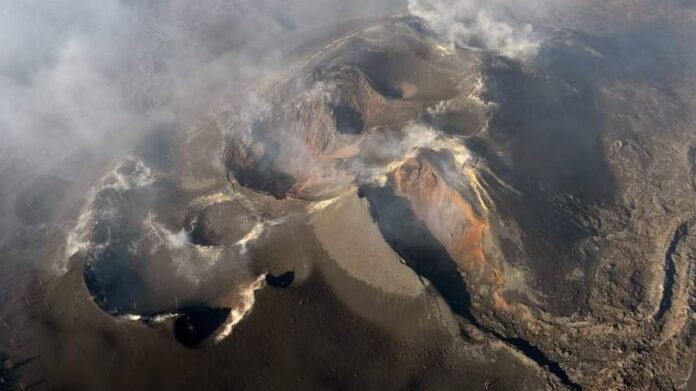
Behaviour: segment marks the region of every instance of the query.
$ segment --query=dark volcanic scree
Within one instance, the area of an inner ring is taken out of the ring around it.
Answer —
[[[549,12],[524,12],[513,22],[494,6],[462,19],[458,16],[479,2],[416,1],[386,2],[372,18],[346,7],[347,17],[327,25],[298,26],[312,12],[292,2],[286,13],[272,8],[275,30],[247,43],[220,41],[212,60],[200,69],[201,76],[222,72],[223,78],[193,77],[185,89],[190,95],[213,94],[189,123],[157,128],[132,137],[101,163],[99,157],[71,158],[60,167],[13,182],[22,170],[2,169],[7,183],[22,183],[6,208],[18,230],[0,241],[4,272],[1,389],[221,389],[530,390],[687,389],[694,359],[695,163],[696,62],[689,44],[696,35],[696,11],[692,5],[670,1],[657,8],[651,1],[612,6],[589,1],[533,5]],[[453,15],[437,14],[448,3]]]

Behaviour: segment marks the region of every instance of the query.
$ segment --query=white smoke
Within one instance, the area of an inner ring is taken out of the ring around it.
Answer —
[[[3,161],[14,159],[51,166],[80,148],[98,148],[107,134],[122,138],[171,121],[153,106],[145,107],[136,102],[144,95],[143,69],[133,66],[133,61],[145,49],[129,42],[135,30],[133,12],[116,1],[107,1],[98,5],[83,1],[67,1],[41,2],[29,0],[24,2],[10,2],[0,8],[0,111],[0,151]],[[122,72],[124,68],[134,70],[129,74]]]
[[[239,295],[239,299],[236,304],[231,310],[227,320],[222,326],[214,338],[214,342],[220,342],[231,334],[235,326],[245,318],[252,311],[255,301],[255,292],[265,286],[265,279],[266,275],[262,274],[248,285],[244,287],[240,287]]]
[[[99,209],[94,206],[99,192],[110,191],[121,193],[136,188],[151,186],[157,180],[157,174],[142,161],[132,156],[126,156],[101,178],[97,185],[88,191],[85,204],[81,211],[74,228],[67,234],[65,252],[65,256],[58,258],[54,266],[59,275],[67,272],[69,267],[68,259],[79,252],[85,252],[92,256],[96,256],[109,245],[109,241],[96,245],[91,241],[90,234],[96,221],[100,219],[109,219],[119,212],[111,206]]]
[[[516,59],[522,59],[533,57],[537,52],[541,43],[541,39],[530,24],[514,22],[508,15],[508,9],[505,5],[498,2],[488,2],[480,0],[408,0],[408,9],[411,14],[424,20],[429,28],[452,45],[471,48],[476,48],[494,51],[503,56]]]
[[[19,242],[18,236],[39,234],[39,222],[28,224],[15,211],[21,194],[35,184],[42,185],[47,177],[76,185],[107,168],[111,162],[132,151],[132,146],[146,134],[187,129],[224,101],[223,97],[236,93],[249,83],[283,70],[282,58],[287,48],[257,50],[257,44],[287,36],[291,32],[356,17],[394,14],[392,10],[400,0],[358,0],[348,3],[338,0],[272,0],[266,1],[190,0],[2,0],[0,4],[0,183],[0,252]],[[62,212],[56,209],[37,217],[45,224]]]

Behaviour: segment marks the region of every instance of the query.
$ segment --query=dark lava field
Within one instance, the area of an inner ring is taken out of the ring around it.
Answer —
[[[696,2],[681,0],[533,0],[529,2],[455,0],[260,0],[109,0],[98,6],[87,0],[9,1],[0,14],[0,390],[696,390],[693,374],[696,346]]]

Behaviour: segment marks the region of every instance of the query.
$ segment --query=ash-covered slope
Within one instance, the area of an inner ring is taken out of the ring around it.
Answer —
[[[690,365],[691,317],[686,317],[692,257],[672,261],[676,247],[689,245],[688,233],[693,209],[686,200],[692,197],[686,151],[668,153],[664,148],[679,148],[688,113],[678,98],[668,96],[668,86],[654,83],[659,74],[632,68],[611,40],[565,31],[550,32],[536,57],[519,61],[480,50],[445,46],[415,19],[393,19],[337,39],[283,78],[266,83],[254,92],[256,106],[241,104],[233,109],[246,114],[232,119],[225,159],[232,176],[243,186],[278,197],[312,201],[333,199],[355,187],[369,200],[371,212],[385,239],[415,272],[429,281],[461,321],[464,338],[501,342],[549,373],[552,383],[572,388],[651,387],[686,381]],[[658,127],[640,114],[647,109],[666,120]],[[650,203],[667,202],[674,206],[659,212]],[[651,222],[644,221],[641,210],[652,210]]]
[[[7,343],[4,378],[25,388],[70,389],[460,389],[684,389],[694,358],[694,219],[696,75],[687,37],[696,36],[690,17],[676,18],[672,4],[659,7],[661,17],[650,17],[646,0],[632,7],[638,22],[616,16],[613,6],[599,7],[602,18],[593,17],[596,1],[568,2],[583,15],[572,30],[540,26],[532,55],[519,57],[477,38],[452,44],[425,20],[413,16],[352,20],[332,26],[306,29],[243,49],[222,39],[210,51],[237,48],[200,72],[216,75],[193,91],[211,93],[191,106],[208,105],[226,75],[245,74],[203,120],[181,132],[149,134],[102,172],[87,172],[70,185],[53,177],[29,183],[15,203],[16,215],[40,243],[22,240],[3,250],[13,261],[2,265],[2,274],[15,277],[0,307]],[[50,260],[51,273],[27,267],[29,258]],[[270,15],[272,30],[294,30],[280,15]],[[274,70],[257,73],[237,69],[255,61]],[[623,20],[612,27],[597,20]],[[313,12],[301,3],[299,14]]]

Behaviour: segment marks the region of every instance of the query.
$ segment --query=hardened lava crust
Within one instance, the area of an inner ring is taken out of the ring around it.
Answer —
[[[26,227],[13,247],[0,242],[6,261],[1,274],[16,276],[6,289],[1,314],[8,348],[1,347],[0,389],[347,389],[605,390],[636,389],[669,390],[687,388],[694,359],[696,227],[696,117],[696,76],[689,55],[670,38],[696,35],[694,25],[669,19],[650,20],[651,29],[578,23],[573,29],[546,27],[534,56],[514,57],[481,46],[451,44],[416,16],[353,19],[330,27],[303,30],[245,49],[244,55],[263,62],[272,48],[277,71],[237,87],[209,109],[204,118],[177,132],[161,130],[149,133],[99,170],[84,170],[70,182],[52,174],[23,182],[12,215]],[[52,271],[31,269],[29,259],[51,259]],[[210,66],[219,69],[238,66],[233,55]]]

